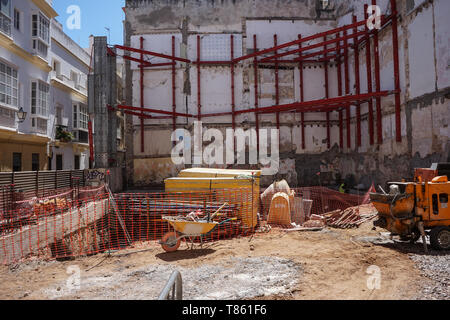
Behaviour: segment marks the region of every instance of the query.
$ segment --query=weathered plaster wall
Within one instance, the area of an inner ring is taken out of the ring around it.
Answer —
[[[319,183],[316,173],[320,171],[333,183],[341,177],[355,184],[363,184],[368,188],[373,181],[378,184],[412,176],[414,167],[429,167],[433,162],[450,160],[449,127],[450,118],[449,93],[449,23],[450,3],[445,0],[413,1],[396,1],[401,17],[399,24],[399,41],[402,143],[396,142],[394,96],[382,98],[382,145],[376,144],[377,128],[375,120],[375,145],[369,145],[368,103],[361,105],[362,145],[356,147],[356,106],[351,107],[351,146],[347,146],[347,131],[344,111],[344,150],[339,149],[338,112],[331,112],[331,149],[327,149],[326,117],[324,113],[305,113],[305,131],[306,149],[302,149],[301,141],[300,114],[290,113],[281,115],[280,145],[281,159],[278,177],[287,179],[291,185],[310,185]],[[336,3],[336,11],[316,20],[315,1],[164,1],[127,1],[125,29],[125,43],[139,48],[139,37],[144,36],[144,49],[171,54],[171,36],[176,36],[176,55],[196,60],[196,35],[202,36],[202,60],[229,60],[229,35],[235,35],[235,56],[253,52],[253,35],[257,34],[258,50],[273,46],[273,35],[277,34],[279,43],[295,40],[299,34],[306,36],[350,23],[353,12],[362,20],[364,2],[355,0]],[[164,178],[174,175],[180,169],[170,165],[172,120],[145,120],[145,152],[140,151],[140,120],[128,118],[128,124],[134,124],[133,131],[129,131],[128,138],[134,145],[127,150],[129,176],[134,173],[136,185],[147,185],[162,182]],[[231,111],[230,67],[226,66],[209,66],[201,68],[202,113]],[[171,69],[145,71],[145,106],[171,111]],[[176,90],[177,111],[197,114],[197,68],[193,65],[177,65]],[[254,107],[254,75],[251,60],[236,67],[235,86],[236,111]],[[390,26],[380,31],[381,90],[394,90],[392,32]],[[300,101],[300,86],[298,66],[280,64],[280,104]],[[325,98],[323,65],[315,63],[303,65],[305,100]],[[273,68],[262,66],[259,70],[259,106],[275,105],[275,74]],[[131,88],[127,89],[127,102],[139,107],[139,74],[136,63],[128,63],[127,78]],[[366,49],[363,45],[360,49],[360,72],[361,92],[367,92],[367,79],[365,53]],[[336,63],[330,63],[329,68],[329,85],[330,97],[338,96]],[[231,126],[231,116],[204,118],[204,125],[208,127]],[[354,58],[352,53],[349,58],[350,93],[355,94]],[[275,115],[260,115],[261,128],[274,127]],[[254,114],[236,116],[238,127],[244,120],[254,127]],[[177,126],[191,129],[192,120],[177,118]],[[380,0],[379,4],[384,14],[390,14],[389,0]],[[151,62],[156,63],[164,61],[155,57]]]

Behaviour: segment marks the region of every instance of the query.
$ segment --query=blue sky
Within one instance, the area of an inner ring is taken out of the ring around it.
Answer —
[[[125,0],[53,0],[53,6],[59,15],[56,19],[63,24],[64,30],[71,38],[84,48],[88,47],[89,40],[88,39],[91,34],[95,36],[109,36],[108,32],[104,27],[110,28],[110,37],[108,40],[110,44],[123,44],[123,26],[124,14],[122,8],[125,4]],[[67,8],[72,5],[79,6],[81,14],[81,22],[80,29],[76,29],[70,30],[67,25],[67,21],[71,14],[67,13]]]

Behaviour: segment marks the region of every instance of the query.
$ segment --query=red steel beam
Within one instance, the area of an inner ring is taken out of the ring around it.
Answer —
[[[354,37],[354,35],[347,35],[345,30],[344,32],[344,36],[338,39],[334,38],[324,42],[323,41],[316,44],[311,45],[297,49],[278,54],[276,54],[272,56],[266,57],[260,60],[261,62],[268,61],[282,57],[295,54],[309,50],[317,48],[320,48],[326,45],[329,45],[335,43],[340,40],[344,40],[345,41]],[[365,35],[365,31],[361,31],[356,34],[356,36],[363,36]],[[317,52],[313,54],[317,56]]]
[[[176,130],[177,116],[175,115],[176,111],[176,70],[175,61],[173,61],[172,68],[172,99],[173,119],[173,131],[175,131]],[[175,36],[172,36],[172,56],[175,56]]]
[[[296,64],[301,61],[305,63],[320,63],[330,61],[334,59],[336,59],[337,55],[329,55],[328,54],[327,59],[322,58],[318,59],[303,59],[296,58],[298,59],[281,59],[276,61],[274,60],[272,61],[258,62],[258,64],[273,64],[277,63],[282,64]]]
[[[375,91],[381,90],[380,70],[379,49],[379,41],[378,30],[374,29],[374,50],[375,84]],[[381,97],[376,97],[376,101],[377,133],[377,140],[378,144],[382,144],[383,140],[382,129],[382,118],[381,101]],[[376,6],[376,0],[372,0],[372,5]]]
[[[141,108],[144,109],[144,67],[142,64],[140,67],[140,96]],[[141,118],[140,124],[141,126],[141,152],[144,153],[145,149],[145,143],[144,122],[144,118]],[[144,39],[141,35],[140,40],[140,47],[142,51],[144,47],[143,45]],[[144,55],[141,51],[140,58],[140,60],[144,60]],[[144,111],[141,111],[142,115],[144,114]]]
[[[168,66],[176,66],[176,63],[158,63],[156,64],[144,65],[144,68],[161,67]],[[141,65],[138,66],[141,67]]]
[[[126,55],[122,55],[122,58],[128,60],[140,63],[144,65],[145,66],[151,66],[151,63],[147,61],[136,58]],[[139,67],[141,67],[140,64]]]
[[[326,116],[327,136],[327,148],[330,149],[331,147],[331,137],[330,118],[330,111],[326,112]],[[324,66],[325,90],[325,98],[328,99],[329,97],[329,86],[328,81],[329,83],[328,70],[328,62],[324,62]],[[324,47],[324,51],[328,50],[326,45],[325,45]],[[326,42],[326,35],[324,38],[324,42]]]
[[[371,49],[371,45],[368,26],[366,24],[366,35],[365,39],[366,45],[366,65],[367,81],[368,93],[372,93],[373,89],[372,82],[372,72]],[[374,145],[374,126],[373,105],[373,101],[371,98],[368,103],[368,113],[369,131],[369,135],[370,145]],[[368,4],[364,4],[364,16],[366,21],[368,18],[368,14],[367,12],[368,8]]]
[[[254,59],[254,90],[255,98],[254,96],[255,102],[255,110],[258,110],[259,106],[258,91],[258,62],[256,56]],[[260,141],[259,130],[259,115],[256,111],[255,114],[255,120],[257,136],[257,149],[258,155],[260,150],[259,145]],[[256,53],[257,47],[257,38],[256,33],[253,37],[254,50]]]
[[[348,50],[347,43],[347,37],[345,37],[344,42],[344,66],[345,88],[345,94],[348,95],[350,94],[350,86],[349,71]],[[347,148],[351,148],[351,112],[350,106],[346,106],[346,116],[347,138]],[[347,31],[345,29],[344,31],[344,35],[346,35]]]
[[[234,59],[235,64],[240,61],[245,60],[269,53],[278,50],[299,44],[305,42],[324,37],[325,36],[332,35],[345,30],[352,29],[354,25],[348,25],[337,28],[310,36],[297,40],[293,41],[271,48],[266,49]],[[367,23],[366,21],[358,22],[357,26],[361,26]],[[319,45],[323,46],[324,44]]]
[[[279,67],[278,63],[276,60],[275,67],[275,95],[276,105],[279,105],[279,71],[278,67]],[[280,127],[280,114],[278,111],[276,114],[276,122],[277,128],[279,131]],[[277,44],[277,36],[275,33],[274,38],[274,45],[276,48]],[[277,53],[277,51],[274,52]]]
[[[195,65],[231,65],[234,63],[231,61],[195,61],[191,63]]]
[[[359,54],[359,46],[357,37],[355,36],[353,41],[354,47],[354,60],[355,84],[356,94],[359,95],[361,90],[360,89],[360,77]],[[356,146],[359,147],[362,145],[361,128],[361,110],[360,105],[358,102],[356,105]],[[358,20],[355,14],[352,17],[354,23]],[[357,34],[357,28],[355,27],[352,33]]]
[[[201,66],[199,62],[200,62],[201,58],[201,51],[200,53],[201,45],[201,40],[199,34],[197,37],[197,63],[198,61],[197,68],[197,88],[198,116],[198,120],[200,121],[202,116],[201,113]]]
[[[139,53],[142,55],[149,55],[166,59],[170,60],[174,60],[180,62],[188,63],[192,62],[190,60],[177,57],[154,52],[141,49],[138,49],[126,46],[119,45],[115,45],[115,48],[120,49],[125,51],[129,51],[137,53]]]
[[[143,116],[141,113],[130,111],[125,110],[124,113],[127,114],[139,117],[139,118],[146,119],[158,120],[163,119],[170,119],[173,117],[169,116],[153,116],[145,114]]]
[[[381,97],[386,96],[392,93],[391,91],[382,91],[380,92],[376,92],[369,94],[368,93],[357,95],[347,95],[345,96],[326,99],[313,100],[304,102],[298,102],[276,106],[263,107],[258,109],[258,112],[263,113],[286,112],[295,110],[299,110],[304,107],[313,107],[325,105],[334,105],[355,103],[357,101],[366,101],[373,97]],[[245,110],[240,110],[236,111],[236,114],[241,114],[255,112],[257,111],[254,109],[249,109]]]
[[[299,79],[300,85],[300,102],[304,102],[304,84],[303,79],[304,81],[303,68],[303,61],[299,61],[299,73],[300,81]],[[305,128],[304,112],[301,112],[301,127],[302,145],[302,149],[305,150],[306,149]],[[298,39],[301,40],[302,36],[298,34]],[[302,45],[301,41],[299,44],[299,48],[301,49]],[[302,55],[300,52],[300,57],[301,59]]]
[[[277,106],[273,106],[255,109],[240,110],[235,111],[235,115],[249,113],[264,113],[287,112],[297,111],[302,112],[322,112],[338,110],[357,101],[367,101],[372,98],[386,96],[394,92],[386,91],[376,92],[369,94],[351,95],[333,98],[316,100],[303,102],[299,102]],[[117,105],[118,109],[126,110],[124,112],[140,111],[141,112],[163,114],[173,116],[174,112],[147,108],[142,108],[122,105]],[[210,117],[231,115],[231,112],[219,113],[203,114],[202,117]],[[196,116],[190,114],[178,113],[174,114],[179,117],[195,118]],[[157,119],[157,117],[153,117],[142,113],[134,112],[134,115],[141,116],[145,118]],[[171,119],[171,117],[164,117],[164,119]]]
[[[401,104],[400,91],[401,93],[400,84],[399,56],[398,37],[398,15],[396,2],[395,0],[391,0],[392,20],[392,26],[393,48],[394,77],[395,83],[395,112],[396,134],[396,142],[402,142],[401,127]]]
[[[92,170],[95,157],[94,154],[94,148],[93,131],[92,122],[90,119],[88,122],[88,129],[89,147],[89,168]]]
[[[155,109],[147,108],[141,108],[130,106],[122,105],[118,105],[117,108],[120,109],[132,111],[140,111],[142,116],[143,114],[144,116],[144,112],[148,113],[152,113],[168,115],[174,116],[173,115],[180,117],[186,117],[190,118],[195,117],[194,115],[182,113],[167,111]]]

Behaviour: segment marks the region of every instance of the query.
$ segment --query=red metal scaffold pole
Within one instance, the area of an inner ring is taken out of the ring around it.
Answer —
[[[378,30],[374,28],[374,53],[375,75],[375,84],[377,92],[381,90],[380,70],[379,49],[379,45]],[[377,140],[378,144],[382,144],[383,140],[382,127],[382,117],[381,102],[381,98],[377,96],[376,100],[377,120]],[[376,6],[376,0],[372,0],[372,5]]]
[[[337,44],[338,49],[337,68],[338,88],[338,96],[342,96],[343,95],[342,84],[342,78],[341,57],[340,40]],[[343,130],[343,112],[341,108],[339,111],[339,144],[341,149],[345,148],[344,147]]]
[[[144,66],[142,63],[140,66],[140,96],[141,108],[144,108]],[[141,125],[141,152],[144,153],[145,149],[145,143],[144,138],[145,140],[144,123],[144,119],[142,116],[140,121]],[[143,43],[145,38],[141,37],[140,38],[140,47],[142,51],[144,48]],[[144,59],[144,55],[141,51],[140,58],[143,62]],[[145,114],[142,110],[141,115]]]
[[[254,59],[254,78],[255,104],[255,108],[257,111],[259,107],[258,90],[258,62],[256,56]],[[257,150],[259,156],[260,145],[259,124],[259,116],[258,112],[255,112],[255,118],[257,137]],[[254,50],[256,53],[257,49],[257,38],[256,33],[253,37]]]
[[[331,140],[330,121],[330,111],[326,112],[326,116],[327,136],[327,148],[330,149],[331,147]],[[328,99],[329,97],[329,91],[328,80],[329,82],[328,75],[328,63],[326,60],[324,63],[325,88],[325,98]],[[324,48],[325,52],[327,50],[327,46],[325,44]],[[326,42],[326,35],[324,38],[324,42]]]
[[[177,116],[175,115],[176,111],[176,65],[175,60],[173,60],[172,69],[172,99],[173,119],[173,131],[177,130],[176,129],[177,120]],[[172,56],[175,56],[175,36],[172,36]]]
[[[346,37],[344,39],[344,66],[345,88],[345,94],[348,95],[350,94],[350,86],[349,71],[348,52],[348,48],[347,37]],[[346,105],[346,116],[347,138],[347,148],[351,150],[351,112],[350,105]],[[346,36],[347,32],[347,30],[344,30],[344,35]]]
[[[275,61],[275,97],[276,105],[279,105],[279,65],[277,59]],[[280,127],[280,114],[278,111],[276,114],[276,122],[277,128],[279,131]],[[276,48],[277,44],[277,36],[275,33],[274,38],[274,45]],[[277,54],[277,51],[275,51],[275,54]]]
[[[365,30],[366,28],[366,34],[365,38],[366,44],[366,63],[367,81],[368,93],[372,93],[373,89],[372,82],[372,72],[371,49],[371,45],[368,27],[366,23]],[[369,133],[370,145],[374,145],[374,126],[373,105],[373,101],[371,98],[368,103],[368,111]],[[364,15],[366,21],[368,18],[368,6],[366,3],[364,6]]]
[[[397,143],[402,141],[401,128],[401,105],[400,90],[401,92],[400,83],[399,58],[398,37],[398,14],[397,9],[396,0],[391,0],[392,20],[392,26],[393,48],[393,59],[394,69],[395,91],[395,107],[396,139]]]
[[[200,52],[201,46],[201,39],[199,35],[197,37],[197,85],[197,92],[198,116],[198,120],[201,121],[201,116],[202,118],[201,111],[201,66],[200,62],[201,58],[201,50]]]
[[[354,61],[355,65],[354,69],[355,73],[355,83],[356,95],[360,95],[360,77],[359,54],[359,49],[358,40],[356,36],[353,41],[354,45]],[[361,113],[360,104],[356,102],[356,148],[360,147],[362,143],[361,138]],[[356,14],[352,16],[353,24],[356,24],[357,20]],[[358,31],[356,25],[353,30],[353,33],[356,35]]]
[[[304,78],[303,71],[303,61],[299,61],[299,71],[300,81],[299,79],[300,85],[300,102],[304,102],[304,89],[303,76]],[[305,129],[305,125],[304,112],[301,112],[301,127],[302,145],[302,149],[305,150],[306,148]],[[298,45],[301,50],[302,45],[301,41]],[[298,39],[301,40],[302,36],[298,34]],[[302,54],[300,52],[300,59]]]

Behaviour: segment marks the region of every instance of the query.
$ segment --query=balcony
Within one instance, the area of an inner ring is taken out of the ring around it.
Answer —
[[[58,86],[62,89],[68,90],[72,90],[84,96],[87,96],[87,88],[80,83],[73,80],[64,75],[65,74],[57,73],[56,71],[52,71],[51,74],[51,80],[53,85],[57,85]]]
[[[60,125],[56,125],[56,129],[55,140],[59,140],[60,142],[67,143],[74,141],[75,139],[74,135],[69,131],[67,126]]]
[[[84,144],[88,144],[89,142],[89,135],[87,131],[81,130],[74,130],[73,134],[75,138],[74,141],[75,142]]]

